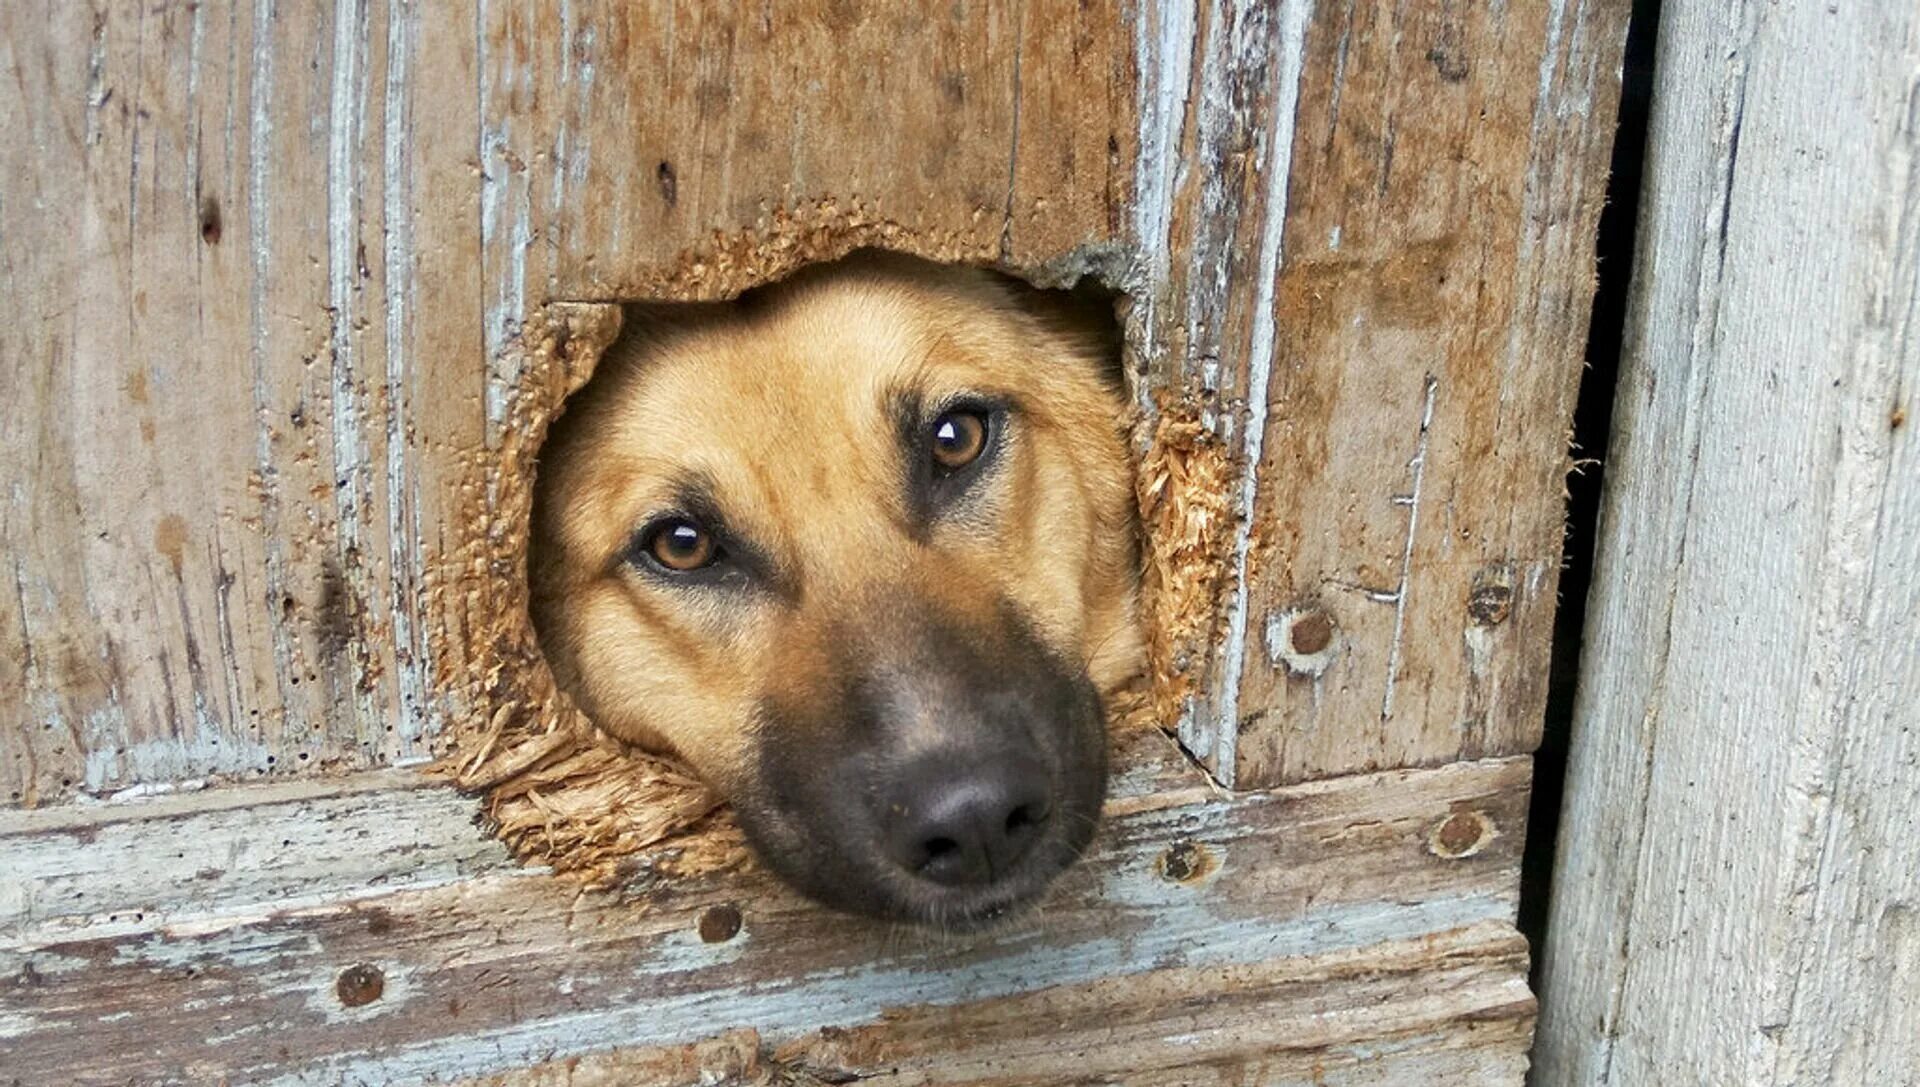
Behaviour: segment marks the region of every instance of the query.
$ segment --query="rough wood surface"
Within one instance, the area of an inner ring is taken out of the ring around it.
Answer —
[[[776,1045],[750,1030],[691,1045],[595,1053],[477,1079],[473,1087],[626,1087],[630,1085],[785,1084],[965,1085],[1011,1087],[1123,1084],[1127,1087],[1471,1087],[1520,1082],[1525,1069],[1531,999],[1523,983],[1526,944],[1504,926],[1477,925],[1408,941],[1385,941],[1363,951],[1286,959],[1237,970],[1168,970],[971,1006],[926,1008],[890,1014],[884,1023],[848,1030],[822,1031]],[[988,1040],[956,1048],[956,1037]]]
[[[0,287],[15,309],[0,327],[0,558],[0,776],[15,807],[132,792],[128,809],[59,805],[0,834],[34,882],[0,898],[12,922],[0,990],[0,1064],[82,1078],[382,1080],[491,1074],[560,1057],[697,1063],[729,1017],[756,1033],[740,1052],[770,1077],[919,1076],[946,1064],[982,1082],[1067,1082],[1100,1067],[1154,1081],[1484,1082],[1517,1076],[1530,1013],[1511,917],[1525,760],[1339,780],[1230,800],[1192,784],[1166,802],[1122,798],[1105,851],[1064,885],[1041,928],[1014,928],[981,945],[900,943],[798,907],[767,882],[660,853],[634,860],[626,903],[505,867],[444,792],[288,793],[262,804],[196,782],[390,767],[512,738],[512,764],[577,754],[524,618],[524,516],[540,428],[591,363],[611,298],[716,298],[861,244],[995,264],[1053,283],[1092,273],[1121,289],[1141,423],[1158,668],[1185,738],[1223,780],[1242,786],[1525,751],[1534,740],[1558,538],[1559,480],[1625,0],[1494,5],[1026,0],[1021,3],[690,5],[658,0],[483,0],[460,15],[401,0],[98,2],[0,7],[0,74],[18,102],[0,115]],[[363,963],[383,971],[380,999],[343,1008],[341,972]],[[706,945],[698,921],[729,901],[745,906],[745,934]],[[552,829],[532,798],[522,828]],[[1212,851],[1166,857],[1183,837]]]
[[[1794,2],[1668,5],[1663,9],[1634,289],[1578,700],[1545,966],[1538,1084],[1907,1084],[1920,1082],[1920,671],[1915,615],[1920,615],[1920,9],[1907,2],[1850,7]]]
[[[503,1082],[634,1082],[635,1069],[684,1069],[683,1082],[714,1082],[729,1060],[763,1082],[1064,1083],[1118,1077],[1134,1082],[1486,1083],[1518,1079],[1532,1013],[1524,945],[1510,925],[1529,772],[1524,758],[1311,783],[1268,794],[1205,800],[1163,789],[1117,798],[1096,855],[1066,878],[1039,913],[986,936],[937,938],[820,913],[756,872],[660,877],[672,856],[638,868],[626,894],[583,894],[536,871],[503,864],[446,791],[365,789],[343,797],[292,796],[266,785],[236,808],[233,789],[128,803],[103,825],[95,812],[74,811],[71,825],[20,820],[0,830],[9,857],[85,859],[60,839],[93,830],[103,852],[184,832],[231,866],[207,874],[187,916],[160,865],[129,866],[122,885],[85,871],[0,924],[0,1046],[6,1074],[23,1082],[412,1083],[517,1072]],[[366,849],[411,848],[386,863],[386,886],[371,894],[333,852],[359,826]],[[262,898],[298,872],[314,873],[302,896],[275,904]],[[278,850],[259,846],[309,823],[305,836]]]
[[[8,575],[0,601],[0,799],[25,805],[140,783],[371,766],[439,753],[446,720],[489,716],[496,704],[494,638],[525,620],[502,601],[487,488],[525,486],[499,473],[524,324],[551,298],[719,295],[858,244],[887,244],[935,257],[1031,264],[1110,237],[1121,194],[1114,119],[1130,116],[1130,62],[1115,11],[1102,4],[727,7],[597,2],[482,3],[465,20],[415,5],[351,0],[329,6],[112,2],[6,6],[0,13],[0,68],[18,106],[0,113],[0,281],[16,312],[1,328],[0,535]]]
[[[428,566],[464,528],[448,518],[458,452],[480,444],[487,374],[481,362],[471,134],[460,152],[412,133],[475,131],[448,77],[471,59],[474,37],[432,21],[392,26],[360,3],[318,8],[123,2],[6,6],[0,13],[0,68],[17,99],[1,120],[6,292],[19,314],[0,333],[0,388],[11,422],[0,430],[0,522],[10,590],[0,597],[0,636],[8,646],[0,743],[10,800],[28,804],[136,783],[380,764],[427,754],[438,713],[430,632],[446,620],[421,606]]]
[[[1128,329],[1154,479],[1155,551],[1188,588],[1158,593],[1159,657],[1187,738],[1225,780],[1251,784],[1529,749],[1535,735],[1558,535],[1559,482],[1625,1],[1528,5],[1082,3],[714,6],[575,0],[480,4],[463,20],[407,3],[348,0],[329,6],[104,2],[0,9],[0,67],[20,106],[0,114],[0,281],[18,318],[1,327],[0,530],[9,576],[1,604],[0,757],[6,802],[29,805],[144,783],[377,766],[444,753],[449,720],[483,727],[516,695],[517,659],[497,648],[524,635],[508,517],[526,484],[512,457],[514,405],[531,391],[525,339],[550,300],[719,296],[861,243],[999,264],[1054,281],[1090,271],[1132,292]]]
[[[1182,664],[1195,700],[1183,708],[1182,736],[1222,779],[1243,786],[1532,749],[1538,741],[1561,539],[1562,480],[1592,288],[1593,242],[1609,156],[1627,3],[1317,4],[1291,2],[1143,5],[1140,24],[1141,134],[1134,227],[1146,272],[1134,336],[1145,397],[1203,427],[1202,455],[1229,461],[1224,499],[1192,531],[1190,547],[1218,563],[1217,582],[1161,637],[1162,667]]]
[[[67,806],[0,814],[0,854],[8,877],[0,887],[0,947],[17,949],[83,934],[89,939],[202,924],[231,925],[233,915],[332,907],[399,889],[435,886],[512,868],[506,849],[475,824],[472,801],[406,772],[376,771],[344,779],[309,780],[189,792],[81,809]]]

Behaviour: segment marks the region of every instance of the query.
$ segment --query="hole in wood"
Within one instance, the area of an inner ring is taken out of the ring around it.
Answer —
[[[552,612],[541,605],[552,568],[541,563],[551,535],[532,531],[534,464],[539,462],[543,495],[563,473],[570,432],[591,427],[589,405],[619,381],[613,368],[636,337],[685,335],[685,325],[763,305],[778,286],[721,302],[551,305],[523,331],[513,369],[521,376],[500,428],[504,444],[473,488],[489,551],[471,570],[500,572],[488,589],[488,609],[467,634],[467,642],[487,647],[472,664],[476,702],[486,710],[459,731],[459,749],[449,761],[465,787],[490,790],[488,814],[496,831],[519,852],[603,886],[623,882],[631,891],[655,882],[742,863],[746,841],[722,803],[728,790],[704,786],[693,751],[726,750],[720,739],[705,749],[697,735],[667,737],[656,720],[594,722],[575,700],[580,672],[572,651],[544,653],[525,617],[532,612],[551,650],[556,642]],[[1187,697],[1189,649],[1205,644],[1213,619],[1228,466],[1225,450],[1191,414],[1163,404],[1150,425],[1122,417],[1132,400],[1120,360],[1120,335],[1114,313],[1126,300],[1088,279],[1072,290],[1042,293],[1017,282],[1001,284],[1015,299],[1023,321],[1058,332],[1079,322],[1080,334],[1099,340],[1101,380],[1113,397],[1103,421],[1111,442],[1108,468],[1116,466],[1122,523],[1138,508],[1153,559],[1142,564],[1152,683],[1111,691],[1139,662],[1120,636],[1081,631],[1081,644],[1051,656],[1097,655],[1110,716],[1130,726],[1162,718]],[[778,626],[782,666],[753,686],[738,678],[752,671],[723,656],[685,652],[695,645],[659,641],[630,655],[628,671],[658,676],[700,660],[703,674],[633,700],[633,704],[688,709],[690,692],[727,706],[737,723],[775,703],[804,701],[804,695],[845,697],[847,684],[818,683],[826,659],[845,648],[822,621]],[[802,488],[845,487],[863,479],[872,490],[880,474],[856,461],[854,452],[899,454],[907,406],[982,412],[990,432],[1016,451],[1028,436],[1017,426],[993,433],[994,411],[1006,425],[1011,395],[1037,392],[1004,378],[933,391],[954,399],[937,403],[924,390],[917,405],[899,396],[881,402],[892,410],[876,425],[811,427],[804,414],[788,421],[759,417],[741,431],[790,455],[762,458],[767,467],[792,474],[805,461],[792,450],[831,449],[835,456],[799,480]],[[823,510],[810,519],[803,518],[783,524],[784,532],[747,534],[756,509],[740,515],[740,524],[718,518],[715,539],[736,562],[731,572],[707,570],[702,600],[719,600],[742,578],[764,578],[745,592],[762,607],[793,587],[782,582],[781,548],[797,540],[812,546],[847,528]],[[898,601],[868,611],[896,627],[937,610],[971,606],[983,617],[999,611],[1012,590],[992,580],[947,578],[925,608]],[[648,525],[632,510],[607,507],[598,572],[632,591],[638,579],[651,575],[630,563],[634,533]],[[1085,556],[1090,549],[1065,546],[1039,522],[1073,501],[1027,496],[1004,505],[1029,531],[1003,564],[1024,577],[1032,564],[1019,561],[1020,548]],[[672,410],[652,421],[656,433],[691,432],[698,410]],[[1138,546],[1133,530],[1106,527],[1105,546],[1116,555]],[[850,568],[878,583],[884,555],[856,552]],[[683,486],[653,493],[675,500],[692,497],[700,472],[683,472],[672,481]],[[1129,425],[1144,456],[1138,480],[1131,478],[1124,434]],[[1007,816],[998,820],[1008,840],[1037,837],[1027,822]],[[719,609],[698,607],[680,614],[682,639],[695,627]],[[722,414],[756,387],[750,382],[713,401]],[[1038,413],[1067,413],[1056,395],[1032,396]],[[863,387],[842,377],[818,385],[839,395]],[[993,508],[959,503],[955,517],[960,524]],[[514,569],[528,568],[534,599],[521,596]],[[1035,669],[1048,652],[1013,657],[1018,668]],[[1044,366],[1027,375],[1016,366],[1005,373],[1059,382]],[[892,483],[876,485],[897,497],[908,476],[896,471]],[[552,444],[545,441],[548,424],[567,411]],[[1091,816],[1063,812],[1054,821],[1092,823]],[[922,331],[917,350],[944,347]],[[777,377],[780,368],[764,361],[760,380]],[[604,640],[609,628],[589,623],[582,627]],[[731,783],[735,778],[708,770],[706,780]],[[926,515],[903,498],[899,513]],[[609,717],[589,692],[587,710]],[[613,505],[633,497],[615,486]],[[922,576],[922,587],[937,587],[943,579]],[[575,647],[591,641],[584,633],[573,636]],[[868,386],[863,393],[877,396],[889,390]],[[1012,341],[1004,354],[1017,355],[1021,346]],[[712,513],[683,506],[670,512]],[[553,656],[561,682],[546,665]]]
[[[1511,570],[1497,566],[1477,573],[1467,601],[1467,612],[1475,624],[1488,627],[1500,625],[1511,615],[1515,600]]]
[[[209,195],[202,200],[199,217],[199,233],[204,243],[211,246],[220,244],[223,230],[220,206],[216,197]]]
[[[529,558],[531,617],[558,685],[603,732],[643,750],[676,756],[734,808],[762,862],[813,899],[890,919],[962,922],[1034,899],[1091,840],[1105,787],[1108,704],[1141,670],[1133,464],[1123,436],[1127,407],[1111,296],[1043,291],[986,270],[869,251],[811,268],[723,303],[636,305],[541,450]]]
[[[1183,839],[1172,844],[1157,860],[1155,865],[1156,873],[1163,879],[1173,883],[1190,884],[1201,882],[1218,869],[1219,863],[1214,853],[1206,845]]]
[[[1320,677],[1339,653],[1339,630],[1331,614],[1317,606],[1306,605],[1280,611],[1269,616],[1265,625],[1264,638],[1271,663],[1277,667],[1283,666],[1292,674],[1308,677]]]
[[[740,932],[743,922],[742,914],[738,907],[731,904],[709,907],[700,916],[697,926],[700,937],[704,943],[723,943],[732,939]]]
[[[1331,619],[1322,612],[1313,612],[1295,618],[1291,624],[1289,635],[1293,650],[1299,654],[1308,655],[1320,653],[1330,645],[1333,637],[1333,625]]]

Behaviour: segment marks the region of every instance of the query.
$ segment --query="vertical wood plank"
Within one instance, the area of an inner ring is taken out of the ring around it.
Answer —
[[[1294,0],[1277,6],[1215,2],[1200,10],[1178,4],[1141,15],[1143,94],[1136,227],[1145,270],[1130,335],[1144,410],[1152,420],[1143,513],[1155,553],[1146,584],[1158,615],[1149,646],[1164,695],[1174,695],[1182,741],[1226,783],[1236,784],[1237,737],[1195,700],[1208,692],[1231,704],[1239,698],[1226,641],[1234,619],[1219,612],[1220,595],[1234,584],[1227,566],[1240,552],[1231,535],[1250,513],[1233,509],[1234,489],[1253,479],[1243,458],[1237,485],[1229,464],[1249,414],[1263,414],[1267,397],[1256,390],[1271,364],[1272,306],[1291,170],[1296,102],[1304,67],[1310,2]],[[1173,463],[1172,493],[1159,494],[1161,468],[1152,449],[1170,452],[1176,432],[1186,439]]]
[[[1182,737],[1222,779],[1242,786],[1529,749],[1537,742],[1560,541],[1560,480],[1592,285],[1592,249],[1616,104],[1626,4],[1342,5],[1299,2],[1275,6],[1217,3],[1143,13],[1139,244],[1152,278],[1138,343],[1152,401],[1197,423],[1196,457],[1230,479],[1226,497],[1183,530],[1199,540],[1159,544],[1210,554],[1218,568],[1194,607],[1156,647],[1161,669],[1186,678]],[[1171,170],[1160,157],[1178,146],[1183,157]]]
[[[407,320],[419,303],[412,237],[454,224],[460,205],[411,199],[413,129],[408,68],[419,26],[410,4],[354,0],[331,5],[100,3],[77,22],[48,22],[18,7],[5,14],[12,64],[24,80],[51,81],[10,116],[40,152],[8,172],[9,235],[37,255],[19,292],[48,312],[9,359],[35,427],[7,463],[31,469],[9,488],[7,525],[15,589],[9,610],[23,627],[26,699],[6,701],[6,775],[17,803],[144,782],[380,764],[427,754],[428,668],[422,649],[420,491],[437,489],[414,405],[471,382],[457,367],[417,367]],[[11,197],[56,188],[71,218],[32,216]],[[430,305],[458,313],[458,295],[429,282]],[[443,130],[439,154],[465,166],[458,133]],[[456,427],[423,435],[466,446]]]
[[[1914,421],[1920,398],[1920,12],[1905,4],[1866,5],[1839,15],[1829,4],[1670,5],[1660,29],[1639,248],[1571,756],[1546,960],[1538,1083],[1909,1083],[1920,1079],[1920,871],[1920,668],[1912,622],[1920,607],[1920,451]]]
[[[7,566],[6,591],[0,594],[0,693],[0,747],[10,803],[33,803],[75,777],[85,743],[82,730],[89,711],[105,697],[110,677],[91,640],[74,637],[62,603],[84,598],[85,573],[72,550],[81,533],[82,512],[72,502],[71,435],[53,423],[75,368],[70,343],[61,334],[72,322],[81,206],[77,200],[86,150],[97,140],[98,70],[104,63],[103,22],[81,5],[56,5],[35,13],[46,37],[69,42],[68,64],[52,63],[37,34],[16,33],[4,12],[5,32],[0,34],[0,77],[17,90],[19,107],[0,113],[0,172],[10,180],[0,191],[0,282],[17,318],[0,323],[0,396],[9,407],[9,422],[0,426],[0,459],[9,467],[0,496],[0,545]]]
[[[1124,192],[1119,134],[1131,129],[1131,59],[1115,4],[1035,0],[1018,4],[878,5],[828,3],[730,9],[671,3],[495,5],[513,13],[517,31],[500,40],[526,91],[499,106],[518,136],[496,138],[551,199],[533,201],[551,251],[549,297],[579,299],[720,297],[859,244],[883,244],[928,256],[1031,266],[1112,241]],[[550,53],[560,39],[574,44],[563,56]]]

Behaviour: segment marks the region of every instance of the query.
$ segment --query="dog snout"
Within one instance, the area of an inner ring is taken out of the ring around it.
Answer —
[[[917,759],[894,779],[884,797],[880,823],[881,846],[888,858],[908,873],[945,886],[987,885],[1011,872],[1042,837],[1055,812],[1048,773],[1036,760],[1013,755],[969,763],[946,752]]]

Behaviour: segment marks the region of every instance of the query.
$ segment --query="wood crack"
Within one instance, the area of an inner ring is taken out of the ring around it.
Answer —
[[[1409,494],[1393,496],[1392,503],[1408,508],[1407,526],[1402,549],[1400,582],[1390,596],[1395,610],[1380,716],[1383,721],[1392,719],[1397,679],[1403,655],[1414,551],[1418,529],[1431,427],[1437,395],[1438,379],[1430,372],[1424,380],[1424,400],[1414,455],[1408,463],[1413,475]]]
[[[1003,262],[1012,260],[1016,191],[1020,153],[1023,82],[1022,78],[1025,39],[1024,2],[1016,2],[1013,15],[1015,32],[1012,84],[1010,133],[1005,204],[1000,244],[1000,257]]]

